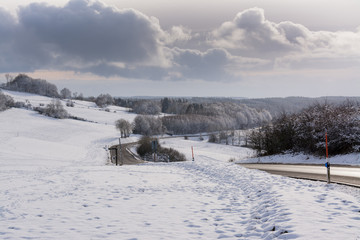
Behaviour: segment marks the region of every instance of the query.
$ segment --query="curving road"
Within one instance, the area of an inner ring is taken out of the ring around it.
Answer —
[[[121,150],[121,154],[117,152],[113,151],[110,151],[110,156],[111,162],[115,164],[116,160],[117,157],[118,159],[118,164],[121,165],[130,165],[144,163],[144,161],[135,156],[129,149],[138,143],[135,143],[137,142],[133,143],[122,144]],[[119,145],[115,145],[110,148],[114,148],[119,149]]]
[[[239,164],[242,166],[251,169],[256,169],[268,172],[274,174],[297,178],[316,180],[323,181],[327,181],[326,172],[326,167],[322,165],[300,165],[278,164]],[[360,167],[332,165],[330,169],[331,177],[331,182],[336,183],[344,184],[353,186],[360,187]]]

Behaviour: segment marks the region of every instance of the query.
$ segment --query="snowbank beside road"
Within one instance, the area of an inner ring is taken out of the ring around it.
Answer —
[[[326,158],[321,158],[309,155],[301,154],[282,154],[284,155],[279,155],[260,157],[251,158],[243,159],[237,159],[236,163],[274,163],[295,164],[317,164],[324,165],[326,162]],[[332,164],[343,165],[360,166],[360,153],[354,153],[352,154],[340,155],[329,157],[329,162]]]

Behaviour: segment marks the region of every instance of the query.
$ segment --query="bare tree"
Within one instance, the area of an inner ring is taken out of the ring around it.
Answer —
[[[129,137],[132,131],[132,127],[131,123],[124,119],[120,119],[115,122],[116,130],[117,128],[120,132],[121,138],[124,138]]]
[[[6,81],[6,86],[8,86],[9,85],[12,80],[13,82],[14,77],[8,73],[4,75],[6,76],[5,77],[7,82]]]
[[[70,99],[71,97],[71,91],[67,88],[63,88],[60,92],[61,98],[66,99]]]

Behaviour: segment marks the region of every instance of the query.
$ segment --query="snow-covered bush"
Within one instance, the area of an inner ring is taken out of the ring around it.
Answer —
[[[15,103],[14,102],[13,98],[9,96],[4,94],[0,91],[0,111],[3,111],[14,106]]]
[[[165,158],[169,160],[171,162],[182,161],[186,161],[186,159],[185,155],[172,148],[163,148],[160,144],[157,139],[150,138],[150,137],[145,136],[143,137],[142,137],[137,148],[137,152],[140,156],[144,157],[153,153],[154,148],[153,150],[152,143],[154,141],[156,141],[157,149],[156,151],[158,155],[166,156]]]
[[[209,135],[208,142],[213,143],[215,143],[219,141],[219,140],[216,134],[213,133]]]
[[[61,119],[68,118],[69,116],[68,112],[65,110],[60,100],[58,99],[53,99],[50,104],[48,104],[45,108],[41,108],[39,107],[34,109],[40,113],[50,117]]]
[[[143,136],[138,143],[137,152],[140,156],[144,156],[145,154],[153,152],[152,151],[152,141],[154,141],[153,139],[147,136]]]
[[[67,100],[66,105],[68,107],[74,107],[74,102],[70,100]]]

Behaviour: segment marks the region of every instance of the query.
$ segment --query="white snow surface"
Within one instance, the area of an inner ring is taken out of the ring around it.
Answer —
[[[360,191],[354,188],[319,182],[292,179],[268,174],[260,171],[247,169],[230,162],[229,159],[246,159],[254,153],[249,149],[176,138],[160,140],[161,145],[174,148],[184,153],[189,161],[176,163],[150,163],[120,167],[108,164],[105,146],[117,142],[118,133],[112,124],[105,124],[108,115],[104,115],[104,121],[97,123],[69,120],[52,119],[24,109],[11,109],[0,113],[0,239],[265,239],[360,239]],[[91,107],[86,117],[93,118],[92,112],[106,113]],[[194,150],[195,161],[191,161],[192,157],[191,146]],[[117,116],[127,116],[128,112],[123,112]],[[32,95],[33,101],[42,99]],[[138,135],[128,141],[138,139]]]
[[[105,111],[105,108],[99,108],[95,103],[91,102],[84,101],[78,100],[70,100],[74,103],[74,107],[67,107],[66,104],[67,100],[61,100],[62,103],[67,112],[71,115],[82,118],[86,120],[91,121],[97,123],[115,125],[115,121],[121,118],[132,122],[136,116],[136,114],[130,113],[128,109],[123,107],[115,106],[108,106],[107,108],[109,112]],[[28,102],[34,107],[39,107],[41,103],[45,106],[51,102],[52,98],[37,95],[28,93],[17,92],[5,90],[2,90],[5,94],[11,96],[15,101],[24,102],[24,103]]]

